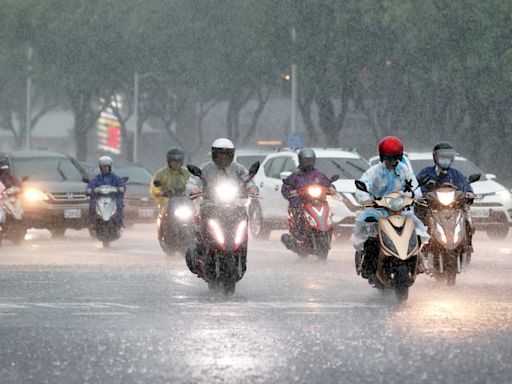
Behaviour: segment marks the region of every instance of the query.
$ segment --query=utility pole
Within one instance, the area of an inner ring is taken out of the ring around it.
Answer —
[[[29,44],[28,51],[28,72],[26,88],[26,126],[25,149],[30,149],[31,145],[30,139],[31,133],[31,78],[32,66],[31,68],[32,54],[32,49]]]

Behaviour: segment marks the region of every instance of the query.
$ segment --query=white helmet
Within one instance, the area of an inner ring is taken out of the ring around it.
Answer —
[[[220,168],[225,168],[229,166],[232,162],[234,158],[235,147],[232,141],[226,138],[220,138],[215,140],[212,144],[212,159],[215,164]]]
[[[111,169],[113,162],[113,161],[111,157],[107,156],[103,156],[98,159],[98,163],[101,170],[101,166],[109,166]]]

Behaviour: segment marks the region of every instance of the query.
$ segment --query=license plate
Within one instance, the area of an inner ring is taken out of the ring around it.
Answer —
[[[73,219],[76,218],[80,218],[82,217],[80,209],[65,209],[64,212],[64,218],[69,218]]]
[[[489,216],[489,210],[487,209],[471,209],[471,216],[475,218],[488,218]]]
[[[146,218],[153,217],[154,213],[154,210],[152,209],[145,209],[139,208],[138,211],[138,216],[142,218]]]

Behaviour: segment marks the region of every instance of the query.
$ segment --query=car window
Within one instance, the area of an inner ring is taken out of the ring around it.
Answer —
[[[281,172],[293,172],[296,168],[297,167],[295,163],[292,158],[288,157],[285,162],[283,168]]]
[[[32,158],[14,159],[13,164],[13,171],[16,176],[20,178],[27,175],[31,181],[81,181],[83,177],[82,172],[75,163],[68,158],[52,157],[40,158]]]
[[[273,178],[280,179],[280,174],[283,168],[283,166],[287,158],[288,157],[277,157],[275,158],[274,158],[270,167],[269,168],[267,176],[270,178]]]
[[[251,165],[255,163],[256,161],[260,161],[260,165],[262,163],[266,156],[267,155],[240,155],[236,157],[236,162],[242,165],[246,168],[249,169]]]
[[[120,177],[129,177],[128,184],[150,184],[152,176],[149,171],[142,167],[138,166],[118,166],[120,167],[115,167],[113,171]]]
[[[468,177],[473,174],[484,174],[475,164],[468,160],[464,160],[456,159],[451,167],[461,172],[464,176]],[[426,167],[430,167],[434,165],[433,159],[419,159],[417,160],[410,160],[415,173],[418,174],[422,169]]]
[[[317,156],[315,167],[329,177],[337,174],[342,179],[359,179],[365,171],[369,168],[369,164],[365,160],[358,158],[341,158],[337,157],[329,158],[318,158]]]

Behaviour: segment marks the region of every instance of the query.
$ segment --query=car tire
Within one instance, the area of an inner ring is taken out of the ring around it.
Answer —
[[[271,231],[264,221],[260,206],[258,202],[253,202],[249,209],[249,217],[250,215],[249,223],[250,231],[252,236],[257,239],[266,240],[270,238]]]
[[[490,239],[493,240],[502,240],[506,238],[508,234],[509,229],[508,226],[500,224],[496,224],[492,225],[488,225],[486,229],[487,234]]]

